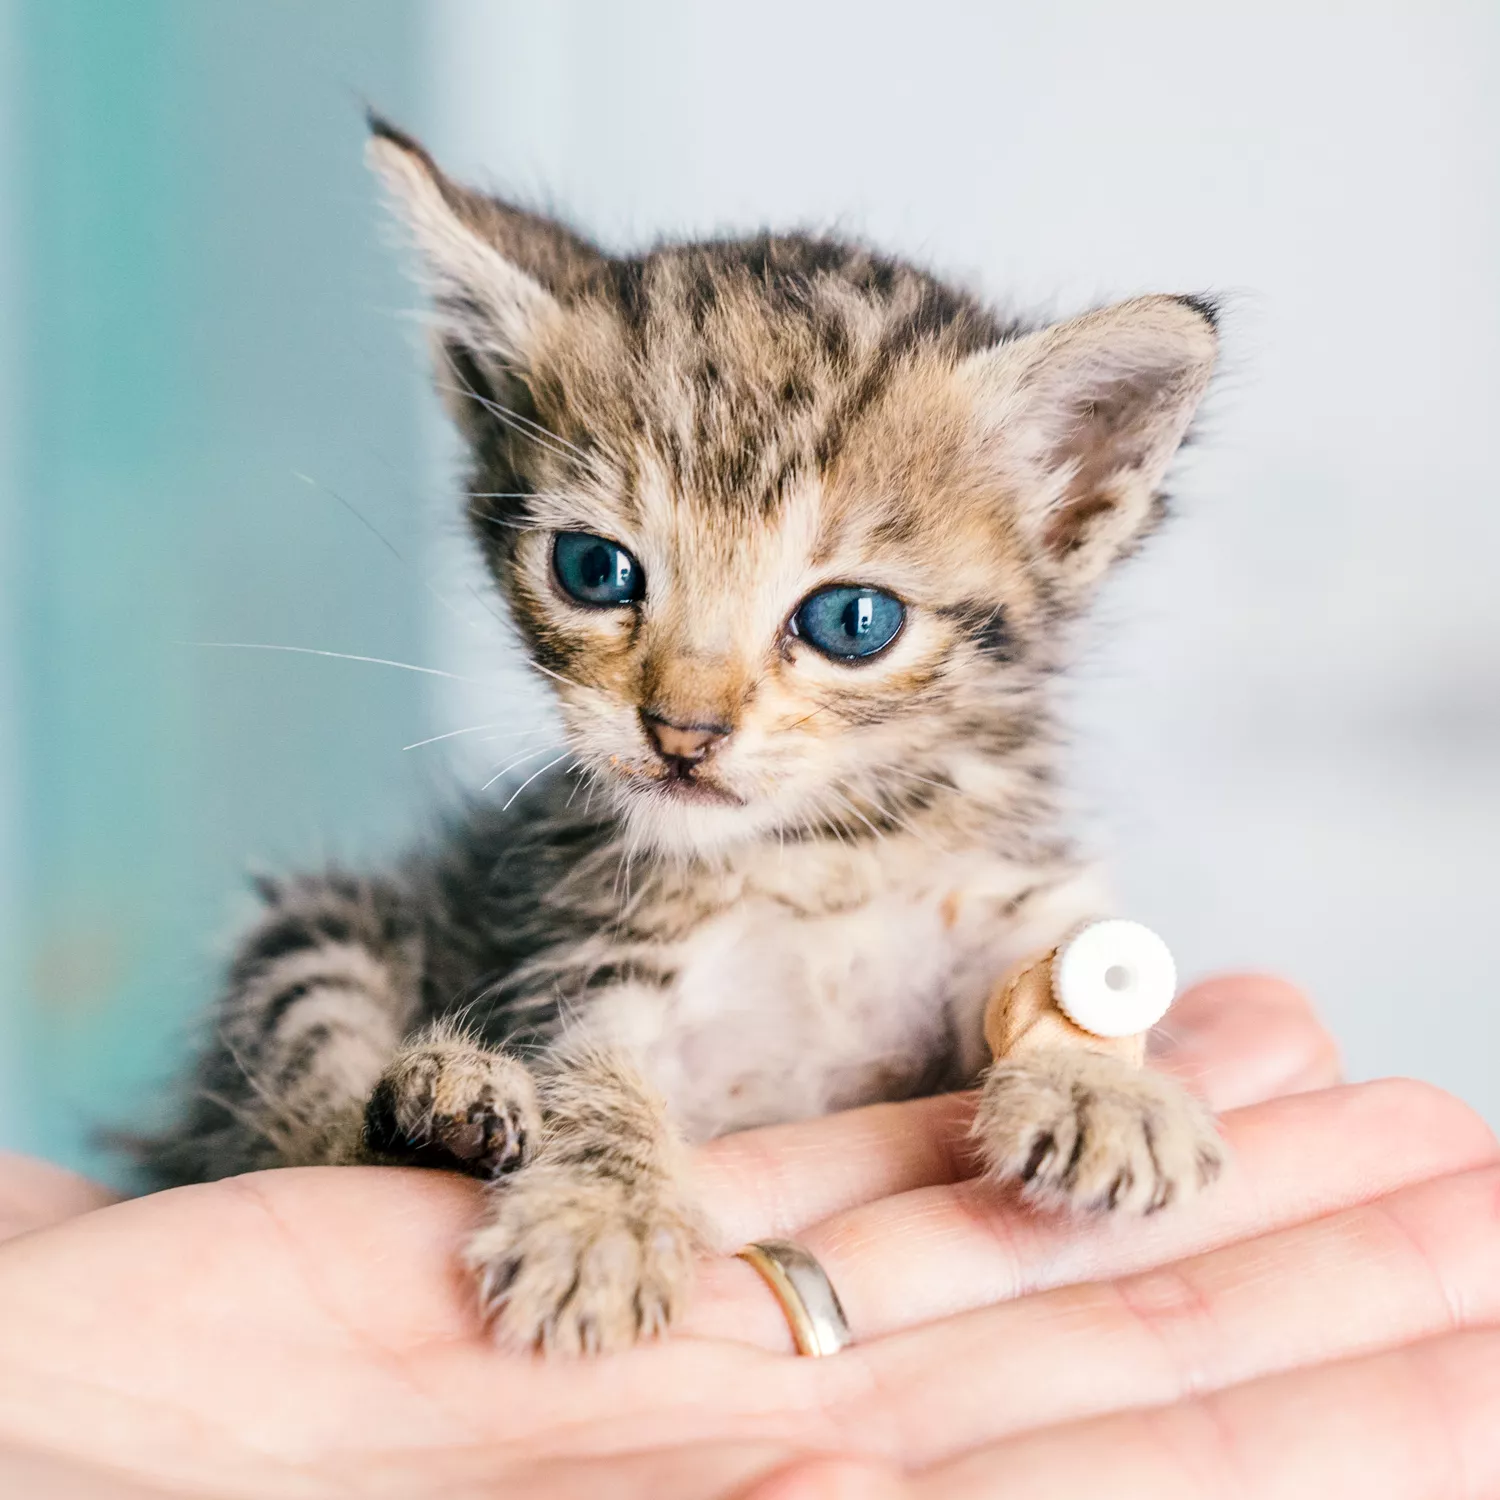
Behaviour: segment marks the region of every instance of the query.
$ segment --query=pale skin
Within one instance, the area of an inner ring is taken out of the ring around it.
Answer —
[[[750,1268],[728,1257],[705,1260],[689,1317],[667,1340],[604,1360],[549,1361],[501,1352],[485,1339],[454,1254],[478,1214],[480,1189],[469,1179],[412,1170],[315,1168],[270,1172],[122,1203],[56,1170],[14,1160],[0,1169],[0,1217],[13,1235],[0,1249],[0,1491],[88,1497],[558,1496],[779,1500],[842,1497],[1315,1495],[1476,1496],[1500,1493],[1500,1147],[1469,1109],[1425,1086],[1397,1082],[1337,1088],[1334,1049],[1298,995],[1272,980],[1232,979],[1199,986],[1177,1004],[1160,1060],[1222,1110],[1233,1161],[1216,1189],[1192,1205],[1132,1223],[1041,1218],[971,1177],[965,1134],[973,1101],[959,1096],[884,1107],[722,1139],[696,1155],[695,1181],[727,1247],[754,1236],[793,1235],[818,1253],[841,1291],[858,1344],[835,1360],[796,1360],[778,1310]]]

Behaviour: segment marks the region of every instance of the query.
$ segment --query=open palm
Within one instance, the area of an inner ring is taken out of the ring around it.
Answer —
[[[779,1312],[748,1266],[727,1258],[706,1261],[689,1323],[667,1340],[606,1361],[552,1362],[501,1354],[483,1338],[455,1251],[478,1212],[480,1188],[465,1179],[409,1170],[317,1169],[271,1172],[97,1208],[85,1191],[31,1169],[26,1231],[0,1246],[0,1426],[15,1494],[254,1496],[617,1496],[1005,1495],[1140,1494],[1490,1494],[1500,1487],[1500,1156],[1491,1135],[1462,1105],[1414,1083],[1331,1088],[1332,1052],[1300,1002],[1281,986],[1246,979],[1199,987],[1178,1004],[1167,1060],[1225,1108],[1235,1166],[1200,1206],[1124,1224],[1039,1219],[968,1175],[966,1098],[921,1101],[729,1138],[699,1153],[700,1189],[729,1247],[756,1235],[793,1234],[816,1252],[840,1289],[858,1344],[833,1360],[794,1359]]]

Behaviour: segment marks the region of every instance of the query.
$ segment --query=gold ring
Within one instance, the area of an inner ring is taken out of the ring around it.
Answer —
[[[799,1354],[806,1356],[832,1355],[852,1342],[848,1323],[834,1287],[818,1261],[799,1245],[782,1239],[749,1243],[736,1253],[757,1271],[774,1294],[787,1319]]]

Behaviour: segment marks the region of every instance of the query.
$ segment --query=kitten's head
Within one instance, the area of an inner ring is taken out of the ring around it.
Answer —
[[[439,383],[473,455],[470,514],[480,545],[534,658],[556,687],[570,747],[644,844],[705,854],[743,840],[830,827],[857,837],[906,822],[945,797],[1024,802],[1046,760],[1037,747],[1041,683],[1058,662],[1060,634],[1114,560],[1131,550],[1160,516],[1159,486],[1209,378],[1217,347],[1211,307],[1190,297],[1149,296],[1029,333],[915,269],[842,242],[793,236],[666,246],[641,256],[611,259],[560,225],[452,184],[415,142],[377,121],[370,151],[422,249],[436,313]]]

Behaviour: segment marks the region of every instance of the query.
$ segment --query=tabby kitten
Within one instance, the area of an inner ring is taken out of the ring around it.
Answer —
[[[1191,1193],[1217,1173],[1222,1154],[1209,1115],[1170,1080],[1081,1047],[987,1064],[980,1012],[998,978],[1110,902],[1058,828],[1049,683],[1064,660],[1068,629],[1102,578],[1161,518],[1160,484],[1209,378],[1217,346],[1212,308],[1193,297],[1149,296],[1030,331],[911,267],[847,243],[793,235],[663,246],[641,256],[612,258],[559,224],[453,184],[415,141],[376,119],[369,152],[420,248],[434,307],[438,381],[472,453],[468,519],[535,666],[555,687],[573,764],[542,776],[506,811],[482,801],[397,869],[360,875],[336,871],[264,883],[265,913],[239,946],[182,1121],[146,1150],[156,1182],[184,1182],[280,1164],[416,1160],[495,1180],[484,1222],[466,1254],[502,1341],[569,1352],[617,1349],[667,1326],[683,1304],[694,1246],[710,1237],[683,1188],[683,1141],[983,1081],[976,1141],[990,1172],[1042,1205],[1149,1211]]]

